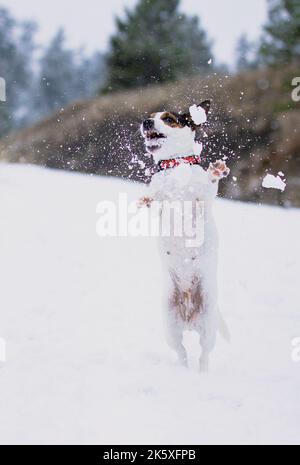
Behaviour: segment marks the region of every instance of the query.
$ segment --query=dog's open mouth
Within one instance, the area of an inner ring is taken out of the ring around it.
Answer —
[[[148,141],[156,140],[166,138],[163,134],[153,130],[147,130],[149,131],[145,131],[144,134],[145,139]]]

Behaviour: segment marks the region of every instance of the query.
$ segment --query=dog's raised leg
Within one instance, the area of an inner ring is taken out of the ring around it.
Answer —
[[[211,164],[210,162],[210,164],[207,171],[209,175],[212,182],[214,182],[219,181],[219,180],[228,176],[230,172],[230,170],[227,166],[225,161],[221,160],[219,160]]]

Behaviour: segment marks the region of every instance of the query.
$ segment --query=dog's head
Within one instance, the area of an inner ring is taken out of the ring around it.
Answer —
[[[179,156],[192,155],[195,138],[195,131],[202,124],[191,112],[191,108],[200,110],[207,115],[210,109],[210,101],[206,100],[199,105],[191,107],[189,112],[185,113],[178,113],[167,111],[150,114],[150,117],[144,120],[141,126],[141,133],[144,138],[147,152],[153,155],[156,162],[163,159]]]

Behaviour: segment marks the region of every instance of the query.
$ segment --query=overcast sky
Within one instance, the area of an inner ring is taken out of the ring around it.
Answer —
[[[109,37],[114,30],[114,16],[123,14],[124,6],[132,7],[138,0],[86,0],[82,1],[70,0],[0,0],[0,6],[7,6],[18,19],[32,19],[37,21],[39,25],[39,31],[37,37],[40,44],[46,44],[60,26],[65,28],[69,44],[73,47],[83,46],[89,51],[97,49],[105,50]],[[234,52],[237,39],[242,33],[247,33],[250,39],[257,39],[260,34],[261,28],[266,19],[267,9],[267,0],[182,0],[182,10],[187,13],[198,15],[209,36],[214,42],[214,52],[218,61],[232,64],[234,60]]]

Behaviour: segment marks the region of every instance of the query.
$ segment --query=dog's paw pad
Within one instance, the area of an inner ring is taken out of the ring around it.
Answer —
[[[147,207],[149,208],[150,207],[153,200],[151,197],[142,197],[144,198],[140,198],[137,202],[137,206],[138,208],[142,208],[146,206]]]
[[[208,170],[212,177],[219,179],[221,179],[226,177],[229,175],[230,171],[226,164],[223,160],[219,160],[213,163],[210,163]]]

